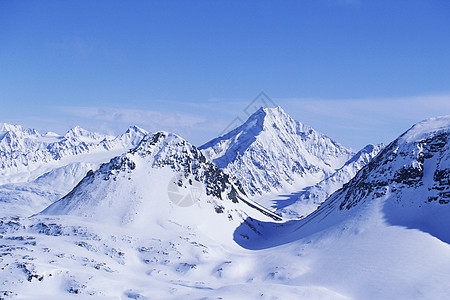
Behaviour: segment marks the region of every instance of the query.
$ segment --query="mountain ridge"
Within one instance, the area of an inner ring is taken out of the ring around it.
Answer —
[[[138,142],[147,132],[136,126],[129,127],[125,133],[116,137],[101,134],[85,130],[78,126],[71,129],[64,135],[60,136],[53,134],[40,134],[36,129],[27,129],[19,125],[12,125],[3,123],[0,128],[0,174],[4,176],[13,175],[16,173],[33,171],[34,169],[39,168],[40,164],[46,164],[66,158],[73,157],[83,154],[98,152],[106,152],[112,150],[119,150],[125,148],[130,148]]]
[[[125,133],[115,137],[90,132],[78,126],[71,129],[64,136],[53,133],[40,134],[36,129],[28,129],[19,125],[1,124],[0,129],[0,216],[6,215],[17,216],[28,216],[41,210],[66,194],[82,179],[89,170],[98,168],[99,165],[137,145],[142,138],[148,132],[136,126],[129,127]]]

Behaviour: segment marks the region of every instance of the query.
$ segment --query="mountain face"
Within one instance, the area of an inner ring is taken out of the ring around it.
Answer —
[[[63,136],[52,133],[41,134],[37,131],[33,129],[27,129],[17,125],[2,124],[0,127],[0,183],[7,183],[25,181],[24,176],[40,168],[46,164],[51,164],[65,159],[69,161],[71,157],[75,157],[84,154],[98,153],[99,154],[114,150],[123,151],[132,147],[148,132],[137,127],[130,127],[125,134],[116,137],[104,135],[87,131],[77,126],[70,130]],[[41,172],[38,176],[43,174],[45,172]]]
[[[128,224],[145,223],[148,219],[152,224],[155,219],[168,219],[167,214],[172,214],[172,207],[188,207],[192,205],[196,207],[195,215],[204,210],[206,215],[223,215],[222,219],[228,222],[234,220],[242,221],[249,216],[257,216],[264,219],[281,220],[278,216],[248,199],[240,184],[237,180],[233,180],[216,166],[207,160],[199,150],[178,136],[164,132],[158,132],[144,137],[137,147],[103,165],[95,172],[89,172],[83,180],[66,196],[44,210],[42,215],[59,215],[64,214],[81,216],[89,218],[99,218],[121,225]],[[188,192],[191,196],[187,197],[182,194]],[[202,217],[194,222],[202,221]],[[194,189],[196,195],[191,194]]]
[[[199,149],[220,168],[224,169],[227,173],[237,177],[242,182],[244,190],[250,195],[258,195],[291,187],[297,189],[314,184],[324,179],[332,174],[353,156],[352,152],[329,138],[319,133],[310,127],[294,120],[279,107],[277,108],[261,108],[250,117],[244,124],[232,131],[203,145]]]
[[[335,203],[340,211],[350,211],[355,208],[378,199],[385,199],[382,208],[387,221],[392,224],[416,228],[429,233],[443,241],[450,242],[450,234],[447,229],[450,225],[450,204],[450,116],[429,119],[415,125],[388,146],[370,163],[364,168],[341,190],[332,196],[329,203]]]
[[[299,218],[304,217],[310,214],[332,194],[353,178],[361,168],[368,164],[385,146],[384,144],[375,145],[369,144],[359,151],[348,161],[343,166],[330,176],[313,186],[308,187],[300,192],[295,202],[278,210],[278,212],[285,217],[292,218]]]
[[[427,210],[437,208],[443,211],[450,200],[450,176],[450,146],[448,142],[450,135],[450,117],[440,117],[427,120],[415,125],[387,147],[379,156],[366,167],[347,185],[338,194],[345,197],[339,206],[339,210],[348,210],[372,198],[380,197],[389,194],[391,198],[395,198],[396,208],[407,207],[416,209]],[[415,193],[416,197],[410,197]]]

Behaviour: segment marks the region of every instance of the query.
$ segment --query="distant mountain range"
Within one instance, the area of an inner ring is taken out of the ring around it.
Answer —
[[[78,156],[84,154],[99,153],[114,150],[124,151],[126,149],[135,146],[147,132],[136,126],[131,127],[123,134],[117,137],[110,136],[88,131],[77,126],[69,130],[63,137],[51,132],[43,134],[34,129],[26,129],[19,125],[12,125],[4,123],[0,125],[0,170],[2,177],[22,172],[31,172],[38,168],[43,163],[49,163],[67,158]],[[2,178],[2,182],[9,180]]]
[[[308,126],[294,120],[279,107],[277,108],[262,108],[256,112],[241,126],[229,133],[207,143],[199,148],[205,156],[230,176],[238,180],[246,194],[258,202],[259,195],[298,191],[309,188],[321,182],[323,187],[310,190],[289,206],[282,205],[278,213],[294,218],[303,216],[312,211],[333,191],[339,188],[353,176],[369,159],[359,161],[353,158],[354,153]],[[148,132],[136,126],[132,126],[123,134],[116,137],[88,131],[76,126],[62,136],[52,133],[41,134],[37,130],[24,128],[19,125],[1,124],[0,129],[0,175],[0,185],[0,206],[9,213],[11,200],[27,210],[20,210],[29,214],[51,203],[70,191],[89,170],[98,168],[101,163],[136,146]],[[333,184],[326,183],[328,178],[334,174]],[[311,194],[315,200],[300,198]],[[337,174],[334,173],[347,163],[346,167]],[[326,193],[320,192],[324,189],[330,188]]]
[[[129,127],[124,134],[115,137],[87,131],[79,127],[74,127],[63,136],[52,133],[41,134],[37,130],[24,128],[19,125],[0,124],[0,215],[13,215],[26,216],[37,212],[68,193],[86,174],[90,169],[97,169],[99,165],[137,145],[148,132],[136,126]]]

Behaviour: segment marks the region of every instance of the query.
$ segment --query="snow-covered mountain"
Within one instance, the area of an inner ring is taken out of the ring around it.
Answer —
[[[53,133],[41,134],[33,129],[27,129],[17,125],[1,124],[0,132],[0,216],[26,216],[36,213],[68,193],[86,174],[89,170],[97,169],[100,164],[109,161],[112,157],[119,155],[136,146],[147,132],[140,128],[135,126],[128,128],[124,134],[114,137],[88,131],[78,127],[71,129],[63,137]]]
[[[379,205],[387,222],[393,225],[399,225],[419,229],[428,233],[446,242],[450,242],[450,233],[447,229],[450,225],[450,166],[450,116],[429,119],[415,125],[388,146],[373,160],[356,175],[344,188],[333,195],[320,211],[328,210],[332,207],[337,208],[339,213],[349,211],[370,205]]]
[[[248,199],[240,184],[237,180],[230,180],[229,176],[212,163],[208,161],[197,148],[175,134],[163,132],[158,132],[144,137],[137,147],[103,165],[95,172],[89,172],[83,180],[67,195],[44,210],[42,214],[58,215],[62,214],[77,215],[95,219],[99,218],[121,225],[132,223],[144,223],[146,219],[152,223],[162,217],[167,220],[167,215],[161,211],[163,207],[172,211],[171,206],[196,206],[196,210],[199,214],[197,221],[203,219],[200,207],[206,207],[207,212],[223,215],[223,219],[229,222],[235,219],[239,222],[251,216],[263,219],[281,220],[278,216]],[[192,195],[187,198],[183,196],[184,191],[191,193],[195,189],[196,196]]]
[[[332,194],[353,178],[360,169],[366,165],[384,148],[384,144],[375,145],[369,144],[359,151],[348,161],[343,166],[330,176],[313,186],[308,187],[298,193],[297,194],[296,199],[293,203],[283,207],[277,211],[282,215],[291,218],[293,217],[298,218],[304,217],[310,214]]]
[[[275,108],[261,108],[256,112],[242,125],[230,132],[203,145],[199,149],[219,167],[224,169],[227,173],[237,177],[242,183],[245,191],[250,195],[256,195],[281,190],[285,188],[293,190],[299,190],[304,187],[313,185],[331,175],[355,154],[351,151],[324,135],[319,133],[310,127],[294,120],[279,107]]]
[[[147,135],[135,149],[113,159],[87,175],[68,195],[33,217],[25,218],[8,217],[0,218],[0,298],[15,297],[39,299],[94,298],[153,299],[371,299],[445,299],[450,293],[448,282],[450,278],[449,218],[450,162],[450,116],[429,120],[419,123],[385,148],[357,173],[355,177],[328,198],[315,212],[300,220],[276,221],[277,217],[248,199],[237,181],[212,164],[200,151],[178,136],[163,132]],[[364,164],[376,150],[367,148],[347,164],[350,173],[352,163]]]
[[[95,172],[91,171],[70,193],[38,214],[30,218],[12,218],[0,220],[0,233],[8,240],[7,245],[23,244],[21,250],[33,252],[26,257],[14,248],[7,246],[8,257],[0,265],[10,275],[1,282],[8,295],[20,294],[44,297],[57,294],[62,297],[72,294],[92,295],[97,297],[120,295],[130,298],[145,298],[141,293],[153,299],[192,298],[192,287],[198,288],[197,294],[210,290],[209,285],[232,281],[241,276],[240,249],[233,240],[234,229],[239,226],[245,226],[252,232],[258,235],[263,221],[281,221],[278,216],[248,199],[240,185],[207,159],[198,149],[176,135],[164,132],[158,132],[144,137],[137,147],[103,165]],[[28,289],[32,284],[39,285],[38,292]],[[153,287],[151,291],[145,288],[150,281]],[[231,261],[231,257],[237,257],[239,261]]]
[[[290,223],[300,235],[313,231],[317,232],[344,223],[356,230],[367,227],[374,222],[420,230],[428,233],[446,243],[450,242],[450,234],[448,230],[450,223],[450,116],[429,119],[418,123],[387,146],[363,168],[341,189],[332,194],[319,208],[304,219]]]
[[[385,299],[393,297],[403,299],[445,299],[450,292],[450,287],[446,282],[450,277],[450,182],[450,116],[431,119],[418,123],[386,147],[349,182],[341,189],[332,194],[318,209],[303,219],[290,221],[280,226],[276,224],[265,224],[261,235],[254,235],[245,228],[238,228],[235,235],[241,246],[291,258],[290,264],[306,263],[305,274],[299,277],[291,277],[289,264],[275,264],[291,282],[312,282],[330,287],[340,294],[355,299]],[[244,239],[238,238],[246,232],[250,238]],[[303,258],[297,259],[295,253]]]
[[[68,131],[63,137],[53,133],[40,134],[37,130],[24,128],[18,125],[1,124],[0,129],[0,184],[5,183],[28,181],[33,180],[47,171],[52,170],[56,164],[59,168],[67,162],[80,161],[75,158],[85,154],[100,154],[116,150],[116,155],[136,145],[139,141],[147,132],[144,130],[135,126],[131,127],[123,134],[117,137],[105,135],[87,131],[77,126]],[[44,166],[50,166],[47,170]],[[38,170],[42,169],[46,171]]]
[[[86,158],[86,162],[74,162],[51,170],[43,174],[34,180],[29,182],[11,183],[0,185],[0,216],[29,216],[38,212],[60,198],[67,194],[86,174],[90,170],[97,169],[101,161],[98,157],[94,158]]]

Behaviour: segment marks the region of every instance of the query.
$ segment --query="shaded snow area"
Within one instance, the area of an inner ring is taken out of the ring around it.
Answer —
[[[33,130],[5,124],[0,127],[2,142],[9,131],[24,132],[23,136],[39,136],[35,138],[9,139],[10,151],[2,150],[2,158],[15,168],[4,167],[3,184],[0,188],[1,203],[7,203],[0,219],[0,299],[446,299],[450,293],[450,147],[450,116],[430,119],[417,124],[388,145],[370,145],[354,153],[291,118],[280,108],[259,110],[242,126],[198,149],[183,138],[169,132],[143,133],[114,148],[98,150],[95,145],[114,138],[104,137],[75,128],[70,135],[83,137],[79,142],[92,147],[78,154],[68,149],[61,158],[22,155],[31,146],[35,153],[47,153],[48,145],[66,139],[55,134],[41,135]],[[20,148],[21,155],[12,154],[14,146]],[[34,162],[26,165],[24,156]],[[70,163],[59,163],[68,157]]]

